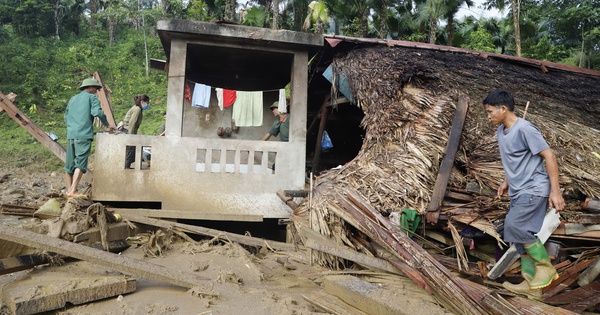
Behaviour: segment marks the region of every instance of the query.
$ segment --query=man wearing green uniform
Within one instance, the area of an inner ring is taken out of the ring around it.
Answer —
[[[93,131],[93,123],[94,117],[98,117],[101,121],[103,125],[107,127],[109,131],[114,130],[114,126],[109,126],[107,119],[101,108],[99,100],[95,94],[101,87],[98,81],[92,78],[87,78],[83,82],[79,89],[83,91],[72,97],[68,103],[64,117],[67,130],[67,138],[66,165],[64,169],[66,173],[67,183],[67,196],[76,196],[78,193],[77,186],[82,176],[87,170],[88,159],[94,134]]]
[[[289,125],[290,115],[287,113],[280,113],[278,109],[278,101],[275,101],[270,107],[274,115],[278,118],[273,124],[271,128],[267,134],[266,133],[262,139],[264,141],[269,140],[271,136],[279,136],[281,142],[289,142]]]

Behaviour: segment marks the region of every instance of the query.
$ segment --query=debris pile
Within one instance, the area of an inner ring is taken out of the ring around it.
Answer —
[[[575,240],[591,241],[589,246],[566,247],[569,242],[565,229],[569,227],[598,230],[576,219],[592,221],[598,216],[581,207],[585,199],[600,197],[600,160],[593,152],[600,152],[600,93],[597,89],[598,77],[559,71],[544,73],[537,68],[468,54],[385,46],[356,48],[338,55],[333,61],[334,74],[348,81],[354,102],[366,113],[361,125],[366,129],[365,141],[357,157],[340,169],[327,171],[316,178],[310,201],[302,204],[295,211],[294,223],[300,233],[307,227],[341,246],[346,246],[369,257],[382,257],[422,286],[441,298],[443,304],[462,313],[508,312],[511,296],[508,303],[500,297],[488,306],[483,302],[493,300],[483,288],[475,289],[482,299],[469,302],[467,296],[473,296],[454,287],[460,280],[439,281],[429,276],[439,268],[435,259],[424,256],[427,250],[452,254],[453,259],[439,258],[441,263],[469,276],[476,274],[492,286],[501,289],[500,284],[486,279],[488,270],[507,248],[497,230],[501,226],[508,207],[508,199],[496,197],[496,188],[503,179],[503,171],[495,138],[495,126],[488,122],[481,101],[494,89],[502,87],[512,92],[517,102],[516,114],[525,116],[525,104],[531,101],[526,118],[539,127],[557,156],[567,207],[562,213],[564,223],[553,235],[547,247],[554,245],[554,260],[561,277],[544,291],[543,301],[575,311],[595,308],[597,302],[588,300],[583,304],[570,290],[592,290],[599,282],[579,287],[576,282],[598,254],[600,235],[596,232],[575,236]],[[417,231],[413,241],[406,236],[406,227],[390,224],[390,214],[395,213],[400,217],[404,208],[425,214],[430,204],[441,162],[445,156],[456,106],[460,98],[466,99],[469,106],[461,137],[443,200],[433,206],[439,213],[439,221],[424,223]],[[315,251],[312,260],[330,268],[341,269],[356,261],[331,252]],[[509,269],[501,280],[518,277],[518,263]],[[481,262],[474,266],[468,261],[467,252]],[[466,298],[446,295],[453,291]],[[458,305],[469,305],[468,310],[460,309]]]

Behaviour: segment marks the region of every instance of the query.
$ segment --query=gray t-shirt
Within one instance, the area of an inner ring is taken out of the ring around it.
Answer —
[[[549,196],[550,192],[550,181],[545,167],[543,157],[538,154],[549,147],[538,128],[526,120],[519,118],[513,126],[505,131],[504,125],[500,125],[497,131],[498,142],[505,175],[509,185],[509,195],[512,197],[527,193],[538,196]]]

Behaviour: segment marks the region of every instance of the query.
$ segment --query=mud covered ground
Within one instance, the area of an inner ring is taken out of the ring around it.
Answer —
[[[156,257],[146,256],[142,247],[134,245],[120,254],[204,277],[208,280],[191,289],[179,287],[151,279],[137,278],[137,289],[131,293],[81,305],[70,305],[46,314],[329,314],[305,300],[303,296],[323,289],[323,281],[328,275],[347,274],[358,276],[393,292],[398,300],[393,302],[406,305],[407,314],[446,314],[444,310],[435,300],[407,278],[387,273],[354,270],[334,271],[309,264],[307,251],[289,252],[277,252],[269,250],[244,247],[236,243],[210,240],[187,241],[173,236],[174,242],[165,247],[161,254]],[[64,190],[64,174],[59,172],[31,173],[20,170],[0,169],[0,203],[37,207]],[[31,270],[0,276],[0,289],[9,287],[14,279],[24,279],[56,277],[64,280],[65,275],[74,275],[86,270],[93,270],[98,273],[89,276],[96,277],[117,272],[82,261],[72,261],[59,266],[44,266]],[[28,219],[21,217],[0,215],[0,224],[12,224]],[[37,287],[30,290],[51,290],[47,287]],[[83,179],[82,187],[89,186],[89,182]]]

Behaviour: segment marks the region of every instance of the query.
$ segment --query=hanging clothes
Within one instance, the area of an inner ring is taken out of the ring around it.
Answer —
[[[263,91],[250,92],[242,91],[237,91],[235,102],[233,106],[232,118],[235,122],[236,126],[242,127],[255,126],[262,126],[263,120]]]
[[[222,110],[233,105],[236,99],[236,91],[234,90],[230,90],[219,88],[215,88],[218,104],[219,108]]]
[[[285,89],[280,89],[279,92],[278,103],[279,101],[278,109],[279,113],[287,113],[287,105],[286,94]]]
[[[211,88],[210,86],[202,84],[196,83],[194,87],[191,106],[195,107],[202,108],[208,108],[210,104]]]

